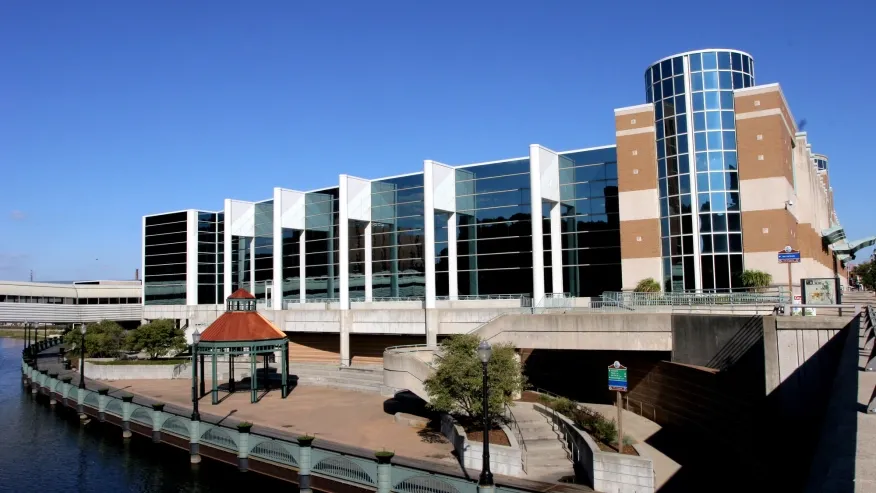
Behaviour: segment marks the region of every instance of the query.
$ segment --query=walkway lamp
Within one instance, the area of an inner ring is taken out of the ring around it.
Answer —
[[[192,421],[200,421],[200,417],[198,407],[199,402],[197,385],[198,381],[197,350],[198,344],[200,340],[200,333],[197,328],[196,328],[192,334],[192,362],[194,375],[192,381],[192,394],[193,412],[191,416]]]
[[[482,389],[483,409],[483,443],[482,468],[478,484],[480,489],[491,489],[494,485],[493,476],[490,470],[489,436],[491,425],[489,414],[489,402],[488,398],[489,394],[488,383],[488,364],[492,355],[492,351],[491,347],[487,341],[482,340],[477,349],[478,357],[482,363],[483,379]]]
[[[82,323],[80,327],[81,340],[80,361],[80,372],[79,389],[86,389],[85,382],[84,368],[85,362],[85,338],[87,327],[85,323]]]

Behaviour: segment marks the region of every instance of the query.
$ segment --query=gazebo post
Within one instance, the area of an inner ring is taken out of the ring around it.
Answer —
[[[266,394],[269,390],[268,366],[268,353],[263,354],[263,365],[264,369],[263,380]]]
[[[231,348],[228,349],[229,359],[229,392],[234,392],[235,388],[234,381],[235,383],[234,374],[234,356]]]
[[[215,346],[212,350],[212,398],[211,403],[214,405],[218,404],[218,390],[217,367],[217,363],[216,350]]]
[[[256,373],[257,367],[257,363],[252,351],[253,347],[250,345],[249,352],[250,357],[251,377],[251,403],[257,403],[257,382],[258,382]]]
[[[284,342],[282,350],[283,360],[281,361],[282,369],[282,375],[281,380],[282,384],[281,397],[285,399],[288,395],[288,385],[287,381],[288,367],[288,344]]]

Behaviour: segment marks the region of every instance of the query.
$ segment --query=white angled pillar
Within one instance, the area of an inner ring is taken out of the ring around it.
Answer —
[[[458,300],[458,271],[457,248],[457,213],[452,213],[449,217],[447,224],[448,252],[448,272],[449,286],[448,295],[451,300]]]
[[[307,286],[305,274],[306,276],[306,230],[302,229],[299,241],[299,280],[300,278],[299,287],[299,299],[303,304],[306,300],[306,288]]]
[[[349,189],[347,175],[340,175],[339,188],[339,248],[340,290],[340,310],[349,310],[349,203]]]
[[[224,240],[223,244],[224,248],[223,257],[224,261],[223,270],[223,298],[220,303],[225,305],[225,300],[231,295],[233,266],[232,257],[232,225],[233,221],[232,212],[232,202],[229,198],[224,200]]]
[[[275,187],[274,191],[273,208],[273,269],[272,276],[273,282],[272,295],[272,308],[275,310],[283,310],[283,225],[282,216],[284,205],[281,189]]]
[[[373,298],[372,259],[372,223],[369,221],[366,226],[364,232],[364,254],[365,296],[365,300],[370,302]]]
[[[186,305],[198,305],[198,211],[194,210],[187,210],[187,247],[186,270]]]
[[[435,258],[435,227],[434,218],[435,214],[434,191],[434,162],[427,159],[424,163],[424,251],[425,277],[425,309],[435,308],[436,304],[436,281]]]
[[[559,158],[558,154],[537,144],[531,144],[530,149],[531,211],[533,277],[533,302],[538,303],[542,301],[545,295],[544,274],[543,218],[543,201],[559,202],[560,197],[559,188]],[[560,262],[558,271],[560,276],[560,291],[562,291],[562,263]]]
[[[550,228],[551,250],[552,282],[552,287],[553,293],[564,293],[563,282],[563,258],[561,228],[562,224],[561,211],[561,207],[559,202],[553,202],[550,212]]]

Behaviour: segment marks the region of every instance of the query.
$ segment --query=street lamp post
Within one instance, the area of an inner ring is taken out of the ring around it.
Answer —
[[[482,467],[478,485],[481,492],[492,491],[494,486],[493,476],[490,470],[489,435],[491,427],[489,415],[489,409],[488,368],[488,364],[492,355],[492,348],[486,340],[481,341],[477,349],[478,357],[482,363],[483,379],[482,387],[483,411],[483,444]]]
[[[85,352],[86,348],[85,343],[85,337],[87,329],[86,324],[82,323],[80,327],[81,340],[80,361],[80,372],[79,389],[86,389],[85,382],[84,368],[85,360]]]
[[[191,416],[192,421],[200,421],[200,417],[198,407],[199,400],[198,397],[198,366],[197,349],[200,338],[200,333],[197,328],[196,328],[192,334],[192,357],[193,373],[194,373],[192,381],[192,394],[193,412]]]

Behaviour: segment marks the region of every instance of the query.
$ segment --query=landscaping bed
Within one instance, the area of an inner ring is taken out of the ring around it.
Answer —
[[[142,360],[132,359],[130,360],[106,360],[102,361],[96,360],[87,360],[89,364],[102,365],[119,365],[117,366],[134,365],[138,366],[145,365],[176,365],[189,363],[191,359],[170,359]]]
[[[608,452],[619,452],[617,424],[614,419],[609,419],[597,412],[587,407],[563,397],[557,398],[545,395],[539,395],[539,402],[549,408],[571,420],[575,426],[584,431],[592,438],[601,451]],[[626,434],[622,439],[623,447],[623,453],[629,455],[639,455],[633,445],[633,440]]]
[[[491,445],[510,446],[511,444],[505,432],[500,428],[495,428],[489,431],[489,440]],[[466,435],[469,441],[483,443],[483,430],[466,430]]]

